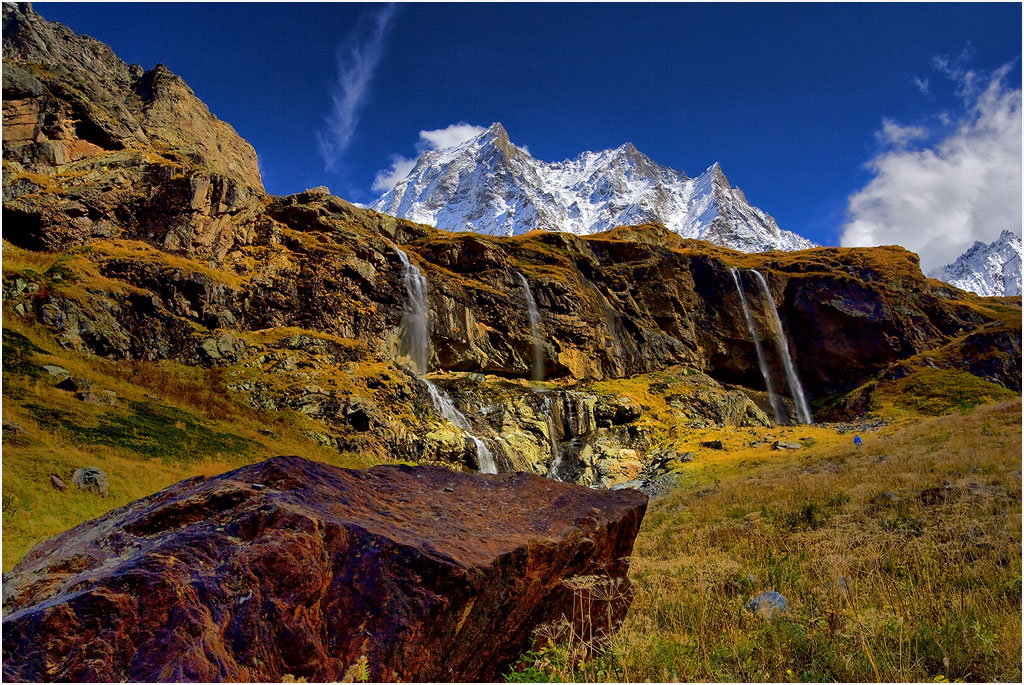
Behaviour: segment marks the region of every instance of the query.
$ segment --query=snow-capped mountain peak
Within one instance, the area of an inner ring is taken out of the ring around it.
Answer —
[[[449,230],[469,230],[498,235],[513,235],[537,229],[589,234],[617,227],[656,221],[685,237],[706,239],[718,244],[750,252],[774,249],[792,250],[813,247],[814,243],[778,227],[772,217],[749,204],[741,190],[731,187],[717,162],[696,178],[654,162],[629,142],[610,150],[582,152],[574,158],[554,163],[537,160],[524,148],[515,145],[501,124],[496,122],[475,137],[451,147],[424,151],[407,176],[370,206],[375,210]]]
[[[1010,230],[1003,230],[998,239],[988,244],[978,241],[952,263],[940,268],[931,275],[964,290],[971,291],[983,296],[1005,296],[1020,295],[1022,291],[1022,238]]]

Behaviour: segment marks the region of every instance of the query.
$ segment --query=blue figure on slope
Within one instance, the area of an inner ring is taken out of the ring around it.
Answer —
[[[860,436],[859,435],[855,435],[853,439],[853,444],[854,442],[855,447],[860,448],[862,445],[862,440]]]

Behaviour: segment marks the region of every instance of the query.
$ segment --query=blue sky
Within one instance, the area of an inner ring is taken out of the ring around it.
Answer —
[[[821,243],[900,242],[912,232],[892,228],[892,222],[911,221],[926,243],[930,217],[907,216],[897,197],[908,189],[945,198],[950,191],[932,178],[973,170],[976,159],[960,160],[960,134],[969,141],[992,128],[983,107],[1003,108],[999,138],[981,141],[997,150],[1013,138],[1013,106],[1019,120],[1021,35],[1020,4],[627,4],[403,4],[385,12],[379,4],[88,4],[38,3],[37,12],[110,44],[121,58],[148,68],[160,61],[184,78],[216,115],[232,124],[258,151],[267,190],[280,195],[323,184],[352,201],[371,201],[373,180],[395,154],[413,157],[419,133],[463,122],[484,126],[501,120],[513,140],[540,159],[554,161],[629,141],[657,162],[697,175],[716,160],[752,203],[776,217],[781,226]],[[1020,149],[1018,121],[1016,146],[990,175],[1003,178],[1016,162],[1017,209],[997,216],[979,215],[969,221],[992,226],[993,238],[1004,227],[1020,232]],[[349,79],[348,99],[338,92],[338,49],[350,66],[356,53],[365,69]],[[334,94],[347,117],[343,132],[326,124]],[[938,151],[945,167],[906,171],[908,163],[928,164],[929,151]],[[987,235],[981,228],[952,229],[958,242]],[[327,165],[317,132],[330,153]],[[989,205],[1013,199],[985,197]]]

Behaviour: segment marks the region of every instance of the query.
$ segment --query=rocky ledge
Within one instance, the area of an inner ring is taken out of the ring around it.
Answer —
[[[353,665],[363,664],[372,680],[451,681],[495,680],[529,645],[534,627],[549,621],[584,619],[573,612],[581,578],[606,577],[616,590],[593,602],[593,627],[615,630],[629,608],[628,559],[648,502],[636,491],[595,491],[526,474],[467,475],[435,467],[382,466],[363,471],[342,469],[296,457],[277,457],[212,478],[194,477],[85,523],[35,547],[3,580],[3,678],[10,681],[277,681],[289,676],[323,682],[339,681]]]

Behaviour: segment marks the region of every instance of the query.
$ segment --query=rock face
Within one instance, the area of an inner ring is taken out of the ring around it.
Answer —
[[[452,231],[471,230],[493,235],[516,235],[535,230],[561,231],[577,234],[599,233],[619,226],[657,222],[684,237],[706,239],[716,244],[747,252],[806,249],[816,245],[792,232],[781,230],[772,217],[749,204],[741,190],[730,185],[717,162],[696,178],[655,163],[631,144],[599,152],[584,152],[575,158],[556,163],[541,162],[513,143],[499,122],[477,136],[454,147],[423,152],[407,177],[369,206],[375,210]]]
[[[547,473],[560,458],[566,478],[593,485],[636,479],[654,446],[622,387],[590,391],[585,384],[680,369],[692,373],[648,389],[671,405],[662,418],[685,425],[759,425],[773,415],[732,269],[748,296],[753,321],[775,389],[788,388],[778,337],[780,325],[810,406],[821,407],[928,351],[947,349],[933,363],[967,371],[1017,390],[1020,384],[1020,320],[979,305],[965,293],[923,277],[916,256],[900,248],[826,249],[748,254],[681,237],[661,224],[646,224],[582,236],[538,231],[509,237],[443,231],[357,207],[319,188],[286,197],[265,196],[248,145],[204,110],[180,81],[159,67],[148,72],[123,64],[103,45],[39,18],[29,7],[6,4],[4,10],[4,240],[20,249],[59,253],[51,269],[39,272],[36,258],[4,262],[4,311],[47,329],[62,346],[115,359],[170,361],[222,371],[226,387],[259,409],[297,411],[324,423],[315,438],[321,445],[378,456],[474,467],[474,445],[433,408],[425,385],[402,365],[410,351],[399,245],[428,281],[430,373],[498,454],[503,468]],[[533,375],[534,341],[523,291],[525,277],[536,302],[543,377],[557,386],[545,389],[546,406],[521,382]],[[614,166],[628,175],[654,169],[636,150],[622,150]],[[84,400],[114,405],[116,397],[76,389]],[[497,154],[520,154],[494,130]],[[638,221],[647,214],[626,212],[614,221]]]
[[[123,236],[144,237],[189,254],[222,254],[230,245],[247,242],[255,210],[264,194],[254,149],[227,124],[216,119],[181,79],[160,64],[148,71],[120,60],[106,45],[44,19],[27,4],[3,4],[4,224],[5,238],[19,244],[58,250],[93,238]],[[55,189],[42,176],[72,174],[79,180],[71,192],[51,193],[41,203],[20,201]]]
[[[597,601],[592,614],[596,630],[616,629],[629,603],[626,561],[648,502],[646,496],[630,490],[600,492],[522,474],[471,476],[439,468],[381,467],[353,472],[293,457],[278,457],[210,479],[192,478],[86,523],[34,548],[4,579],[3,674],[6,681],[279,681],[287,675],[322,682],[338,681],[349,666],[365,656],[371,680],[456,681],[494,680],[529,645],[532,629],[542,622],[575,615],[571,577],[610,576],[620,591],[606,606]]]

